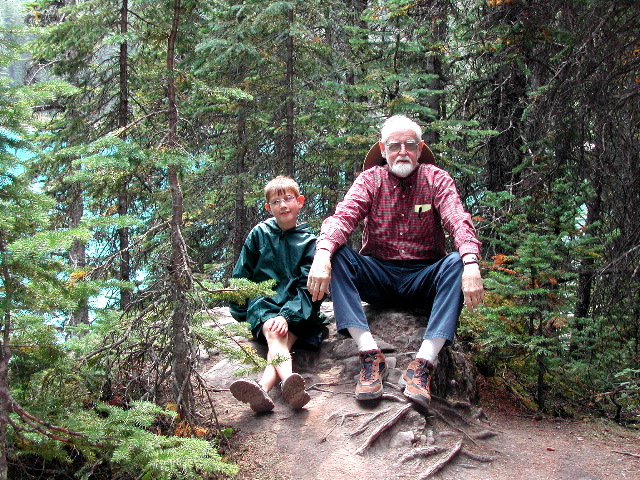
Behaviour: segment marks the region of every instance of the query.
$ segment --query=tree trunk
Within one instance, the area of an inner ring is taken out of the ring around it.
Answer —
[[[286,127],[285,134],[285,149],[284,153],[285,165],[285,172],[291,177],[295,176],[294,156],[294,149],[295,145],[294,134],[294,104],[293,95],[294,73],[294,39],[291,30],[293,28],[294,16],[294,8],[292,3],[288,13],[288,21],[289,31],[286,37],[285,44],[285,49],[286,57],[285,62],[286,66],[285,85],[285,123]]]
[[[2,343],[0,346],[0,480],[7,480],[8,473],[7,454],[7,433],[9,418],[9,411],[10,396],[8,376],[9,370],[9,363],[11,356],[10,343],[11,313],[12,281],[6,261],[6,253],[4,235],[0,230],[0,263],[2,267],[1,273],[3,278],[4,294],[5,294],[4,303],[5,303],[2,328]]]
[[[69,228],[74,228],[78,226],[82,220],[84,211],[84,201],[82,188],[79,183],[74,182],[69,189],[70,203],[68,213]],[[71,268],[76,269],[82,268],[86,266],[86,247],[85,243],[75,239],[68,253]],[[76,310],[71,314],[70,325],[75,326],[89,323],[89,312],[87,299],[80,299]]]
[[[128,79],[128,43],[125,41],[120,44],[119,63],[119,92],[118,115],[118,127],[122,128],[128,125],[129,109],[128,100],[129,96]],[[131,263],[129,248],[129,230],[127,227],[119,228],[117,232],[119,243],[119,248],[122,253],[120,257],[120,268],[119,275],[121,280],[126,282],[130,281]],[[122,190],[118,199],[118,215],[123,216],[127,215],[129,202],[126,191],[128,186],[126,183],[121,186]],[[128,0],[122,0],[120,16],[120,33],[124,35],[128,32]],[[120,288],[120,309],[124,311],[131,302],[132,291],[128,288]]]
[[[119,247],[121,252],[119,274],[120,280],[128,282],[130,279],[131,268],[130,263],[131,256],[129,250],[129,230],[126,226],[122,228],[118,229],[117,233],[119,241]],[[120,310],[125,311],[131,302],[132,294],[131,289],[127,288],[120,288]],[[120,193],[118,200],[118,213],[121,217],[127,215],[128,211],[128,195],[125,193]]]
[[[574,314],[576,326],[580,331],[582,329],[581,320],[589,315],[591,300],[591,293],[594,276],[594,260],[590,257],[586,257],[581,260],[578,279],[576,306]],[[595,198],[587,204],[587,215],[585,225],[586,229],[590,227],[596,222],[600,222],[602,201],[601,196],[601,187],[599,183],[596,187]]]
[[[243,107],[239,113],[237,119],[237,137],[239,146],[235,168],[236,181],[235,190],[234,212],[233,233],[232,241],[233,243],[233,258],[238,259],[248,230],[247,219],[247,209],[244,202],[245,185],[244,176],[246,169],[245,163],[247,154],[246,137],[246,114]]]
[[[442,61],[439,53],[435,53],[428,45],[446,44],[447,38],[447,18],[449,6],[448,2],[434,4],[430,2],[418,2],[416,15],[419,23],[431,23],[431,38],[425,38],[422,43],[425,47],[423,64],[426,77],[424,81],[424,87],[429,93],[424,96],[419,103],[428,107],[432,112],[428,114],[423,114],[420,119],[422,124],[426,126],[445,117],[443,93],[444,85]],[[439,142],[439,133],[434,129],[426,128],[423,134],[423,139],[429,146]]]
[[[189,338],[189,311],[185,294],[191,286],[187,254],[184,240],[182,236],[181,227],[183,223],[183,198],[179,178],[178,166],[173,165],[168,168],[168,179],[172,201],[171,238],[171,259],[170,263],[172,298],[173,307],[172,316],[172,374],[173,394],[178,408],[178,412],[184,420],[190,420],[192,416],[191,408],[193,404],[192,392],[190,383],[191,361]],[[166,143],[169,148],[174,148],[178,147],[177,136],[178,115],[176,101],[174,64],[174,56],[181,11],[181,0],[175,0],[173,6],[173,17],[171,29],[168,40],[167,61],[168,83],[167,87],[168,107],[168,130]]]

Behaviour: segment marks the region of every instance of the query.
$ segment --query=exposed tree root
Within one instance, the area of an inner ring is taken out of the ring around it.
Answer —
[[[499,433],[495,431],[489,430],[482,430],[482,431],[472,435],[473,439],[485,439],[493,437],[499,435]]]
[[[406,462],[419,458],[427,457],[438,454],[443,453],[447,449],[441,446],[431,445],[431,446],[419,448],[414,449],[400,458],[396,464],[399,465]]]
[[[427,480],[448,465],[456,456],[460,451],[462,447],[463,440],[461,439],[441,458],[435,463],[430,466],[418,477],[418,480]]]
[[[457,411],[461,407],[457,407],[454,405],[470,405],[466,402],[457,402],[451,403],[444,399],[439,397],[433,396],[431,401],[437,401],[440,406],[439,409],[454,417],[463,423],[470,426],[475,424],[471,422],[466,416]],[[476,420],[478,418],[472,417]]]
[[[364,432],[367,428],[371,422],[372,422],[379,417],[387,413],[392,409],[390,408],[386,408],[388,409],[383,410],[372,415],[370,419],[363,423],[363,425],[357,430],[349,434],[351,436],[356,436]]]
[[[387,421],[382,424],[376,428],[360,447],[354,452],[358,455],[362,455],[375,441],[381,434],[390,428],[402,418],[413,406],[412,404],[406,404],[400,409]]]
[[[484,455],[473,452],[470,451],[463,448],[462,450],[461,448],[460,454],[462,454],[473,460],[483,463],[487,463],[495,461],[497,457],[488,455]]]
[[[346,418],[353,417],[366,416],[368,415],[372,417],[365,422],[363,426],[356,431],[349,434],[350,436],[354,436],[359,434],[363,432],[372,421],[390,411],[392,409],[388,408],[378,412],[362,412],[340,413],[335,413],[330,416],[329,420],[337,420],[335,423],[323,437],[319,443],[326,441],[328,437],[334,429],[338,426],[342,426]]]
[[[471,442],[475,445],[477,446],[478,445],[475,441],[466,431],[459,427],[455,425],[440,412],[436,409],[432,409],[433,413],[442,421],[457,431],[462,434]]]

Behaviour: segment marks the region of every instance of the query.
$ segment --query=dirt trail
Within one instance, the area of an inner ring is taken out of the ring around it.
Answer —
[[[257,415],[225,390],[234,379],[232,373],[236,367],[225,360],[215,357],[203,360],[202,375],[209,386],[219,391],[213,395],[219,422],[235,431],[231,441],[233,460],[241,466],[238,480],[348,480],[359,479],[418,480],[459,441],[463,441],[464,449],[476,456],[458,455],[432,478],[439,480],[521,480],[640,480],[640,432],[622,428],[613,422],[602,420],[571,421],[527,416],[515,410],[504,393],[481,388],[480,406],[487,417],[481,420],[473,419],[474,407],[451,417],[460,418],[460,422],[443,421],[436,410],[447,411],[447,405],[434,405],[429,413],[412,408],[396,423],[359,454],[372,432],[408,404],[392,382],[387,383],[385,399],[367,405],[353,399],[353,373],[357,367],[351,358],[341,359],[325,354],[325,350],[337,351],[341,345],[333,344],[317,354],[303,353],[294,356],[294,369],[305,377],[312,399],[305,409],[295,412],[281,399],[278,386],[270,393],[276,405],[273,412]],[[404,455],[432,446],[443,447],[447,450],[437,455],[399,462]],[[330,337],[329,342],[346,341]]]

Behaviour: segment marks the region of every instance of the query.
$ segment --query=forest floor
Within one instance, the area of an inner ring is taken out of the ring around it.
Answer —
[[[311,399],[303,410],[293,410],[282,400],[278,386],[270,392],[276,406],[272,412],[257,415],[246,405],[235,400],[228,390],[235,366],[218,356],[203,359],[201,374],[211,391],[218,423],[233,430],[227,446],[223,448],[230,460],[241,466],[237,480],[351,480],[364,478],[392,480],[503,480],[640,480],[640,431],[623,427],[609,420],[590,418],[568,420],[544,417],[521,409],[506,392],[485,381],[478,381],[479,405],[457,411],[453,403],[435,399],[427,411],[407,402],[391,380],[385,383],[385,398],[373,403],[357,402],[353,396],[354,381],[351,374],[345,374],[344,362],[331,355],[323,355],[324,349],[316,354],[294,356],[294,367],[306,380]],[[432,453],[414,458],[410,455],[426,452]]]

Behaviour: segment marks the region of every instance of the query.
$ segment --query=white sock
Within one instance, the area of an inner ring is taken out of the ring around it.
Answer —
[[[371,332],[357,327],[346,327],[349,333],[356,343],[359,351],[377,350],[378,348],[377,344],[373,338]]]
[[[427,360],[433,364],[435,364],[439,353],[447,340],[443,338],[427,338],[429,339],[424,339],[418,352],[416,356],[418,358],[422,358]]]

